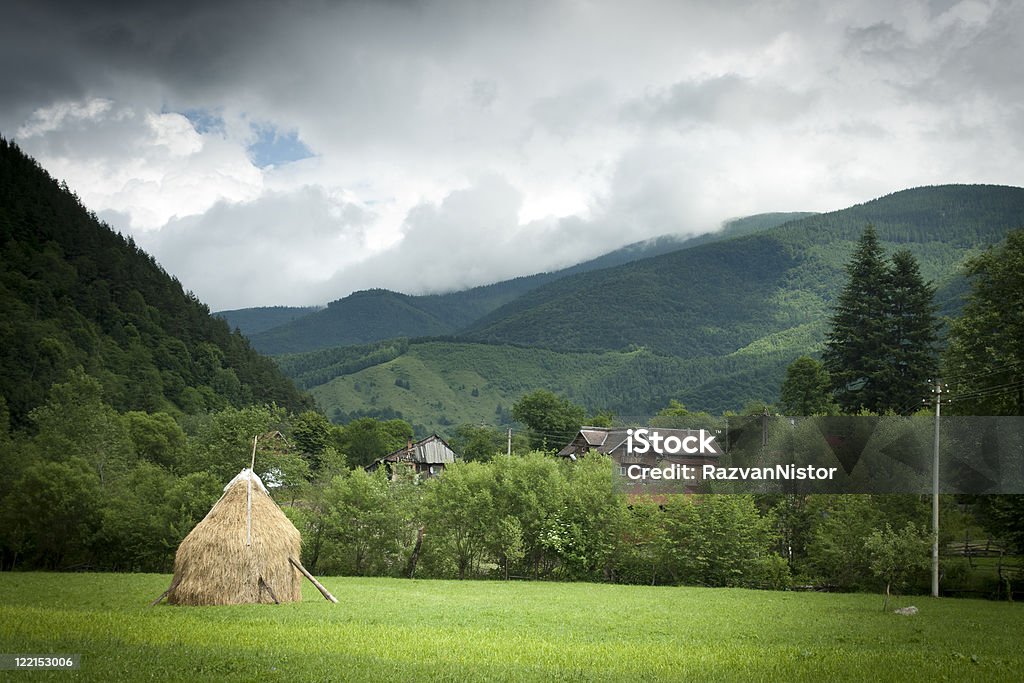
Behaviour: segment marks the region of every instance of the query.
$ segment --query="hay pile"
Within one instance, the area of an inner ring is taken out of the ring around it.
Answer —
[[[176,553],[172,583],[166,595],[168,602],[181,605],[219,605],[300,601],[302,573],[288,560],[300,558],[300,533],[272,499],[258,476],[247,467],[225,487],[223,495],[206,516],[183,540]]]

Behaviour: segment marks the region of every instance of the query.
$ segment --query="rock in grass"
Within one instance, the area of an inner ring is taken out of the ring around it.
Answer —
[[[916,606],[909,606],[907,607],[901,608],[894,610],[895,614],[906,616],[912,616],[917,614],[919,610]]]

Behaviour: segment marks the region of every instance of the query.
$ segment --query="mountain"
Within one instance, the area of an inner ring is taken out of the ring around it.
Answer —
[[[825,322],[833,299],[845,279],[844,266],[865,224],[873,223],[886,250],[907,248],[918,258],[923,275],[940,287],[939,300],[956,307],[946,290],[962,288],[956,270],[965,257],[982,247],[996,243],[1024,219],[1024,192],[1021,188],[959,185],[909,189],[847,209],[806,218],[751,235],[710,243],[609,269],[567,277],[535,289],[480,319],[463,333],[464,340],[522,344],[557,350],[621,350],[640,345],[660,354],[689,358],[728,354],[784,331]]]
[[[337,346],[367,343],[397,337],[421,337],[454,335],[486,314],[541,286],[572,275],[610,268],[626,263],[764,229],[810,215],[806,213],[771,213],[734,220],[727,223],[721,231],[688,238],[670,235],[628,245],[602,256],[561,270],[533,275],[450,293],[413,296],[382,289],[360,291],[328,304],[326,308],[272,327],[266,325],[268,309],[243,309],[222,314],[249,336],[255,348],[268,354],[298,353]],[[299,309],[281,309],[283,316]]]
[[[256,307],[252,308],[218,311],[212,314],[225,320],[231,329],[239,329],[244,335],[249,336],[291,322],[300,317],[316,312],[322,308],[317,306],[299,307],[272,306],[274,307]]]
[[[844,267],[866,223],[873,223],[888,253],[907,247],[918,257],[923,275],[938,286],[936,300],[948,315],[957,312],[966,286],[959,268],[966,258],[1003,239],[1007,231],[1024,224],[1024,188],[956,185],[910,189],[835,212],[811,216],[733,238],[713,241],[605,269],[569,275],[536,287],[484,316],[459,335],[442,340],[392,341],[362,348],[333,349],[279,358],[280,366],[311,392],[330,415],[343,418],[366,414],[399,415],[425,427],[440,429],[462,421],[500,423],[513,402],[530,389],[545,386],[593,410],[610,409],[620,415],[650,414],[675,397],[693,410],[721,411],[739,408],[751,400],[775,401],[787,366],[796,356],[820,352],[833,301],[845,281]]]
[[[166,410],[189,413],[255,402],[298,408],[310,406],[312,401],[284,377],[273,362],[254,351],[240,334],[233,334],[223,320],[210,316],[210,311],[135,244],[96,219],[63,184],[59,184],[13,143],[0,137],[0,410],[6,402],[13,425],[26,425],[30,411],[43,402],[52,383],[65,381],[70,371],[79,366],[102,383],[105,400],[119,410]]]

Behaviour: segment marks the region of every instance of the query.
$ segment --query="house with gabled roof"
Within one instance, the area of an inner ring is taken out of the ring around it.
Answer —
[[[412,474],[424,478],[436,476],[443,472],[446,466],[454,462],[458,456],[444,440],[435,433],[425,439],[415,442],[410,439],[406,446],[376,460],[366,467],[367,471],[374,472],[380,467],[384,467],[389,479],[393,480],[404,474]]]
[[[722,446],[715,441],[710,452],[690,454],[682,453],[658,453],[651,447],[644,453],[631,452],[629,448],[630,433],[642,428],[604,428],[583,426],[572,441],[558,452],[557,456],[574,461],[584,457],[590,452],[596,452],[609,456],[617,465],[622,476],[626,475],[626,469],[632,465],[637,465],[646,470],[655,467],[663,467],[674,464],[693,466],[695,473],[700,473],[703,466],[707,464],[717,465],[723,453]],[[701,439],[701,429],[647,428],[650,434],[656,432],[664,439],[675,438],[682,444],[687,439]],[[692,489],[700,483],[700,479],[693,481]]]

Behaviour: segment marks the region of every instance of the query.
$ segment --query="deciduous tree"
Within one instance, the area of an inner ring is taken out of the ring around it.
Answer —
[[[870,567],[874,575],[886,584],[883,611],[887,610],[891,589],[901,590],[914,573],[926,569],[929,565],[929,535],[911,523],[898,530],[893,530],[887,521],[884,528],[874,530],[865,541],[865,548],[870,559]]]
[[[532,448],[548,450],[560,448],[569,442],[584,422],[585,412],[583,408],[546,390],[540,389],[524,396],[514,404],[512,412],[513,418],[529,427],[532,433],[530,437]]]
[[[355,466],[367,466],[375,460],[405,446],[414,435],[412,427],[402,420],[397,419],[382,421],[371,418],[361,418],[351,422],[343,428],[340,440],[343,453],[347,456],[349,463]]]
[[[957,400],[953,407],[958,413],[970,415],[1024,415],[1024,276],[1024,228],[1010,233],[1003,245],[991,249],[968,262],[966,271],[971,281],[971,289],[961,316],[951,324],[949,347],[945,357],[945,369],[951,389]]]

